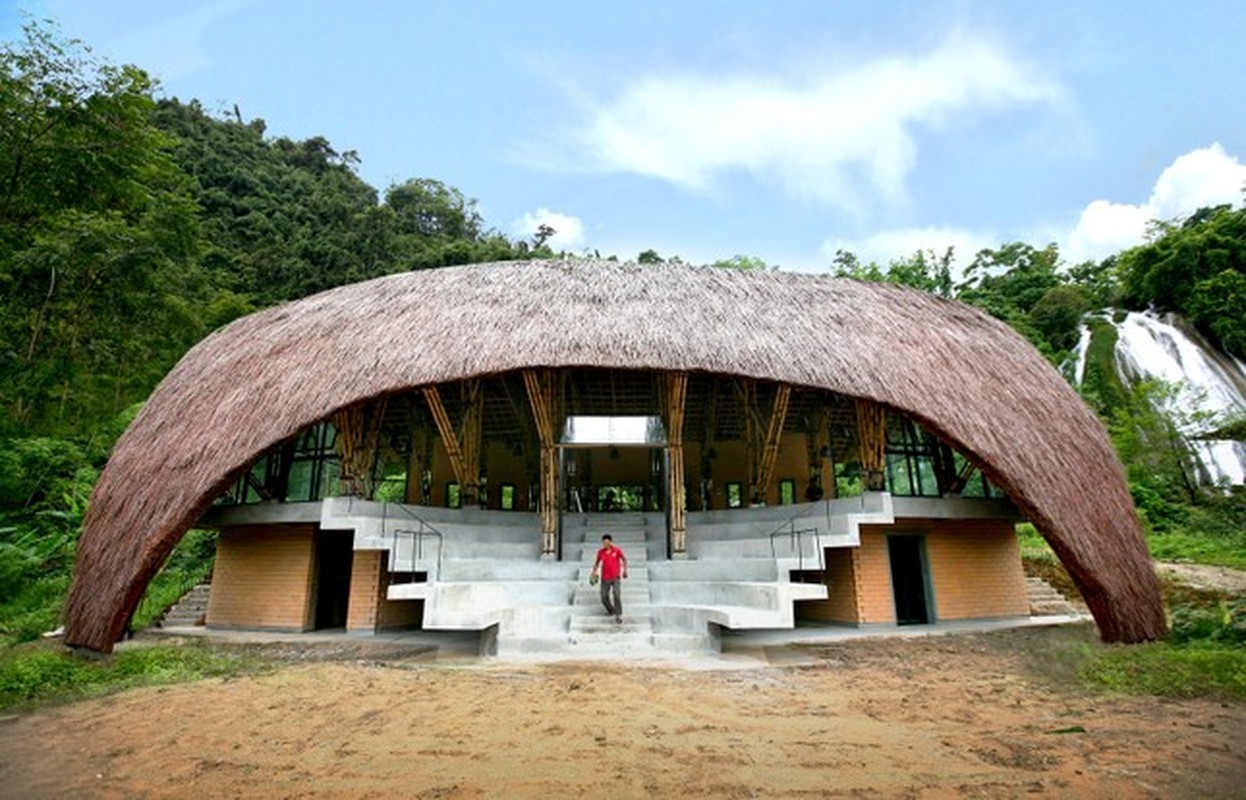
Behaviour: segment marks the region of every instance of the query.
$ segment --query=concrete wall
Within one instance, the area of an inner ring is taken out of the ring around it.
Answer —
[[[240,627],[303,631],[311,629],[313,622],[312,590],[316,525],[299,524],[295,525],[262,525],[227,528],[220,532],[205,625],[212,627]]]
[[[347,622],[347,630],[354,632],[376,632],[394,628],[415,627],[421,623],[423,615],[423,600],[390,601],[386,597],[387,580],[386,563],[387,552],[381,551],[355,551],[353,559]]]

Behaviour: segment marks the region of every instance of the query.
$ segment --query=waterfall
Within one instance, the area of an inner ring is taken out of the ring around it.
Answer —
[[[1217,423],[1246,414],[1246,364],[1219,351],[1175,315],[1157,315],[1150,312],[1129,312],[1121,322],[1114,324],[1118,335],[1114,356],[1117,372],[1126,385],[1154,379],[1174,384],[1179,388],[1169,411],[1190,445],[1201,466],[1200,479],[1206,483],[1246,484],[1246,442],[1195,439],[1210,426],[1190,419],[1195,412],[1210,413]],[[1089,328],[1083,327],[1073,366],[1076,384],[1081,385],[1090,335]]]

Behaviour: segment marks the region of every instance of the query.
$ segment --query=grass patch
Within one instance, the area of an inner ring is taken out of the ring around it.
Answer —
[[[207,678],[257,673],[272,667],[272,661],[244,650],[219,648],[197,643],[170,645],[130,646],[100,659],[92,660],[71,655],[58,643],[41,643],[0,650],[0,710],[20,709],[108,694],[135,687],[189,682]]]
[[[1133,645],[1108,645],[1101,642],[1093,624],[1011,631],[996,638],[995,651],[1015,653],[1021,660],[1027,672],[1055,691],[1166,697],[1187,699],[1200,698],[1239,702],[1246,701],[1246,647],[1225,642],[1198,640],[1178,644],[1170,641]]]
[[[1116,646],[1101,646],[1078,668],[1078,675],[1089,688],[1116,693],[1182,698],[1210,698],[1246,700],[1246,648],[1236,645],[1202,642],[1177,645],[1166,641],[1142,645]]]
[[[1201,535],[1182,530],[1152,534],[1147,535],[1147,543],[1153,558],[1163,561],[1186,562],[1246,569],[1246,535],[1225,537]]]

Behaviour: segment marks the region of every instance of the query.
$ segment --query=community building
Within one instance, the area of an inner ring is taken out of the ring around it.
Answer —
[[[220,530],[206,624],[211,627],[307,631],[328,628],[366,633],[407,626],[481,630],[490,653],[613,644],[679,650],[714,648],[720,629],[789,627],[802,618],[856,626],[889,626],[1026,616],[1029,608],[1014,523],[1029,519],[1050,543],[1079,587],[1106,640],[1141,642],[1165,632],[1159,590],[1119,464],[1100,423],[1058,373],[1012,329],[973,308],[901,287],[811,275],[593,261],[543,261],[465,266],[403,274],[346,286],[238,320],[196,346],[167,376],[115,449],[91,501],[66,616],[68,644],[107,651],[119,637],[151,578],[183,534],[195,525]],[[586,579],[601,534],[621,544],[632,567],[623,599],[625,621],[612,629]]]

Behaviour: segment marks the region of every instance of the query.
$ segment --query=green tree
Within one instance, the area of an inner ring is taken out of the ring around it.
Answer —
[[[1241,322],[1246,316],[1246,208],[1233,209],[1228,204],[1199,210],[1182,222],[1160,222],[1154,224],[1150,242],[1119,254],[1118,268],[1125,291],[1125,301],[1133,307],[1153,306],[1159,310],[1179,312],[1235,356],[1246,357],[1246,337]]]
[[[857,256],[849,250],[838,249],[832,260],[835,277],[848,278],[880,282],[885,280],[885,276],[877,264],[873,262],[863,266]]]
[[[740,255],[736,255],[729,258],[716,261],[711,265],[720,268],[734,269],[744,271],[764,271],[775,268],[769,266],[763,259],[754,256]]]
[[[949,246],[942,255],[936,255],[933,250],[917,250],[910,257],[891,261],[887,270],[886,281],[918,289],[945,297],[951,297],[953,287],[951,275],[951,265],[955,250]]]
[[[1072,350],[1079,338],[1082,318],[1090,307],[1083,290],[1079,286],[1068,284],[1054,286],[1048,290],[1030,310],[1028,316],[1031,326],[1042,336],[1044,341],[1056,352],[1066,352]]]
[[[0,362],[6,380],[0,381],[1,429],[73,430],[82,419],[106,419],[146,392],[155,380],[202,331],[190,310],[199,234],[185,180],[167,153],[172,142],[150,123],[152,81],[140,69],[99,64],[79,42],[61,43],[50,30],[28,22],[22,43],[0,45]]]

